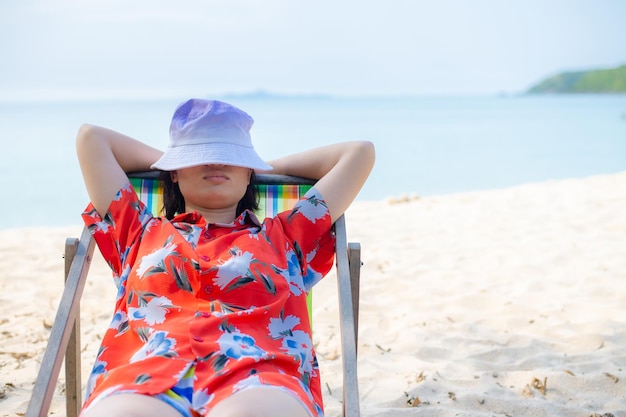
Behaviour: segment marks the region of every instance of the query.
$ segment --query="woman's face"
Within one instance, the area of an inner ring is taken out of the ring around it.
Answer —
[[[227,165],[212,164],[180,169],[172,173],[172,180],[178,183],[181,192],[185,200],[185,211],[223,210],[232,208],[234,213],[238,203],[244,195],[250,181],[251,169]]]

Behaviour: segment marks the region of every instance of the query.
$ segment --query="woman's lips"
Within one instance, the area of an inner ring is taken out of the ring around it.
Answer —
[[[202,178],[206,180],[215,181],[225,181],[229,179],[227,175],[223,173],[217,172],[213,172],[211,173],[205,174]]]

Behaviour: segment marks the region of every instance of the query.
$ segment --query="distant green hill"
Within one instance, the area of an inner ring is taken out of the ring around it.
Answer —
[[[547,78],[529,89],[528,93],[536,93],[540,94],[547,93],[626,93],[626,64],[617,68],[572,72],[566,72]]]

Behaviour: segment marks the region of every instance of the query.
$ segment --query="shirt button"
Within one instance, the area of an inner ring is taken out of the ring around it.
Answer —
[[[193,336],[193,340],[197,342],[203,342],[203,338],[202,338],[199,336]]]
[[[213,291],[213,285],[206,285],[203,290],[207,294],[211,294]]]
[[[203,261],[208,262],[210,259],[210,257],[205,255],[202,255],[201,258]]]
[[[211,236],[208,230],[206,230],[203,234],[203,235],[205,239],[209,239]]]
[[[201,315],[202,317],[207,318],[211,316],[212,315],[208,312],[202,312]]]

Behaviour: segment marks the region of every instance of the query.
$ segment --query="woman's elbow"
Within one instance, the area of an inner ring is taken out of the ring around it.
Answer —
[[[363,146],[364,148],[364,152],[368,153],[369,158],[373,160],[375,159],[375,146],[373,142],[369,141],[362,141]]]
[[[90,140],[94,135],[95,126],[85,123],[79,127],[76,137],[76,145],[78,152],[84,146],[86,142]]]
[[[108,146],[102,135],[98,132],[102,129],[97,126],[88,124],[82,124],[79,128],[76,137],[76,151],[79,161],[87,161],[98,160],[107,150]]]
[[[356,142],[357,146],[357,151],[359,158],[363,165],[371,169],[374,165],[376,154],[375,150],[375,146],[373,142],[365,140]]]

